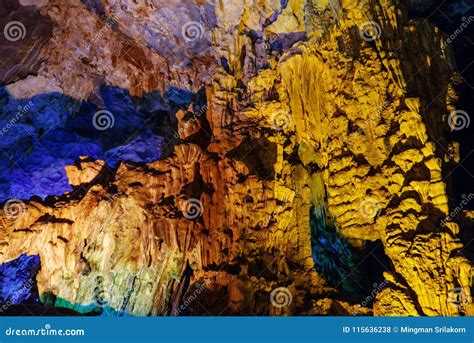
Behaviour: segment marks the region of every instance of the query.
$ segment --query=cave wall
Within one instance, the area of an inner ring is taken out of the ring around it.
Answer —
[[[10,80],[6,88],[12,98],[29,98],[56,89],[68,96],[123,114],[124,106],[108,106],[100,92],[102,83],[130,91],[135,98],[128,108],[130,115],[147,119],[148,112],[136,113],[149,96],[159,103],[169,88],[186,89],[194,95],[182,103],[182,94],[164,111],[172,118],[166,130],[157,131],[170,153],[154,158],[112,163],[102,156],[83,157],[64,168],[71,190],[60,196],[21,201],[13,210],[0,211],[0,263],[12,261],[21,254],[40,255],[41,267],[36,277],[42,302],[86,313],[99,310],[106,314],[159,315],[230,315],[450,315],[473,314],[472,304],[451,306],[450,291],[461,288],[469,299],[472,285],[472,264],[463,256],[458,223],[443,221],[450,212],[445,174],[457,159],[436,147],[435,142],[444,141],[449,130],[447,115],[456,109],[455,85],[459,82],[451,49],[443,45],[443,34],[427,21],[409,19],[407,7],[395,1],[267,1],[249,4],[243,2],[187,3],[174,23],[162,24],[180,3],[118,6],[104,2],[98,7],[89,2],[72,1],[61,7],[57,1],[47,1],[38,9],[54,29],[36,61],[47,61],[31,76]],[[360,250],[376,241],[390,262],[383,274],[384,288],[377,292],[372,308],[366,308],[330,280],[315,262],[325,249],[315,249],[311,236],[312,214],[317,207],[323,213],[322,228],[336,230],[343,244]],[[181,24],[191,19],[202,22],[200,39],[182,39]],[[104,24],[104,16],[114,19],[104,37],[93,36]],[[198,299],[190,306],[183,306],[190,297]],[[162,34],[152,24],[161,25]]]

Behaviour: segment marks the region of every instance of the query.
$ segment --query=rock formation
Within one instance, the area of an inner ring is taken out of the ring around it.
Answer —
[[[436,142],[448,143],[450,113],[455,112],[459,79],[451,47],[444,45],[445,34],[427,21],[409,19],[407,7],[398,1],[302,0],[251,2],[244,1],[130,2],[120,5],[110,1],[24,1],[12,6],[2,23],[29,11],[34,14],[19,48],[11,41],[5,49],[14,51],[2,61],[2,78],[12,99],[26,99],[56,91],[69,97],[66,106],[83,102],[109,110],[117,119],[125,108],[131,108],[126,123],[149,131],[131,146],[100,130],[94,131],[105,152],[102,160],[80,148],[56,180],[69,179],[67,193],[7,202],[0,214],[0,263],[9,263],[24,254],[41,258],[36,283],[42,304],[69,308],[82,313],[164,315],[474,315],[471,297],[473,272],[472,263],[463,255],[459,224],[472,228],[472,215],[446,221],[451,212],[449,170],[459,162],[459,154],[438,149]],[[123,104],[110,105],[100,88],[105,85],[128,90],[132,97]],[[163,119],[158,127],[146,127],[157,110]],[[369,255],[381,271],[362,269]],[[68,128],[77,113],[71,110],[61,127]],[[140,122],[133,122],[134,111],[141,113]],[[74,134],[81,136],[86,129],[82,125]],[[173,87],[187,92],[168,93]],[[156,145],[159,155],[149,152]]]

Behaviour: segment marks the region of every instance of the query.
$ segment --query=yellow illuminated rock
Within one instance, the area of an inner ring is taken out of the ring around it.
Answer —
[[[280,55],[267,51],[265,68],[253,68],[257,62],[247,30],[258,29],[279,8],[280,1],[220,1],[216,7],[217,24],[211,37],[217,55],[228,59],[229,71],[216,65],[207,85],[205,77],[192,86],[206,85],[207,112],[188,126],[185,111],[176,113],[181,141],[169,157],[140,167],[123,162],[110,180],[93,182],[103,162],[82,162],[67,169],[72,185],[92,183],[81,197],[66,195],[47,205],[33,201],[27,203],[27,212],[13,222],[0,212],[0,262],[10,261],[22,253],[40,254],[42,264],[37,280],[40,293],[51,292],[75,305],[93,303],[93,285],[98,275],[107,274],[104,279],[110,292],[110,307],[120,308],[131,282],[134,286],[124,310],[135,315],[167,315],[178,300],[181,278],[188,264],[193,271],[190,284],[206,281],[202,304],[214,314],[299,315],[474,315],[472,304],[450,307],[449,292],[460,288],[470,296],[473,270],[468,260],[455,253],[462,248],[458,223],[441,224],[450,211],[443,173],[447,167],[444,154],[436,150],[434,141],[443,137],[443,116],[452,108],[447,96],[435,97],[452,83],[452,55],[438,55],[432,48],[441,46],[441,33],[430,24],[408,19],[406,8],[396,0],[366,1],[312,1],[290,0],[277,19],[262,33],[264,37],[294,32],[307,32],[307,39],[297,41]],[[344,300],[343,294],[315,270],[311,244],[310,209],[320,206],[340,235],[358,247],[378,240],[391,265],[384,275],[388,285],[376,295],[372,310]],[[273,289],[283,285],[292,293],[292,302],[285,308],[275,308],[268,299]],[[120,77],[107,76],[115,84],[128,87],[133,79],[143,77],[135,67],[120,65]],[[359,29],[372,20],[380,25],[380,37],[370,42],[363,39]],[[198,215],[191,219],[184,214],[191,200],[196,202]],[[155,67],[161,60],[146,48],[144,53]],[[181,79],[170,68],[164,79]],[[207,146],[191,139],[209,139]],[[192,314],[210,314],[198,307]],[[436,100],[437,107],[424,108]],[[202,131],[206,124],[211,137]],[[181,85],[192,83],[188,77]]]

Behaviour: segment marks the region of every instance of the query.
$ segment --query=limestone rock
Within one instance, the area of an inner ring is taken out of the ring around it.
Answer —
[[[129,313],[135,315],[241,315],[472,315],[471,294],[473,271],[470,261],[458,252],[462,250],[458,223],[440,224],[449,215],[448,190],[443,174],[453,160],[435,148],[435,141],[446,140],[444,115],[452,110],[452,54],[442,47],[442,34],[430,24],[408,19],[406,6],[393,0],[379,2],[343,0],[305,3],[299,0],[250,2],[238,1],[217,3],[192,2],[181,12],[177,2],[120,5],[107,1],[99,14],[88,2],[51,0],[42,4],[41,10],[54,24],[53,34],[40,55],[49,62],[37,69],[37,74],[11,83],[8,87],[15,96],[44,91],[47,83],[78,99],[88,99],[98,88],[97,74],[105,83],[127,89],[137,97],[152,90],[176,86],[197,92],[190,107],[175,112],[176,129],[169,156],[150,163],[121,163],[111,170],[103,162],[85,158],[66,168],[70,184],[78,189],[47,201],[26,201],[25,210],[13,221],[7,210],[0,212],[0,263],[13,260],[23,253],[40,256],[41,266],[36,279],[43,302],[87,312],[101,308],[108,313]],[[373,311],[354,300],[348,302],[343,292],[315,267],[314,253],[311,235],[311,212],[316,208],[325,227],[358,250],[376,241],[388,259],[384,288],[370,295]],[[180,29],[190,20],[202,23],[199,41],[186,42]],[[380,26],[379,38],[367,37],[361,28],[370,21]],[[451,307],[453,292],[470,301]],[[177,20],[168,26],[159,21],[173,14]],[[176,66],[177,59],[186,63]]]

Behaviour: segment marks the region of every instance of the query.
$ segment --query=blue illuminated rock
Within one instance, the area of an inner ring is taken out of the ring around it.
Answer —
[[[24,301],[29,299],[33,296],[36,285],[36,274],[40,268],[40,259],[39,255],[34,255],[30,256],[23,254],[16,259],[0,265],[0,304],[8,306],[20,304]]]

